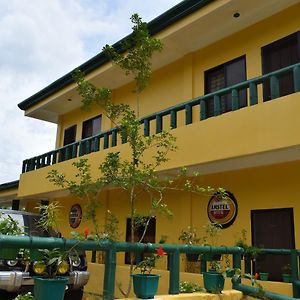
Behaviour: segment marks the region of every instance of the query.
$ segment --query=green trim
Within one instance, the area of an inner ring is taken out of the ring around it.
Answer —
[[[215,0],[185,0],[165,12],[148,23],[149,34],[153,35],[159,32],[178,21],[198,10],[205,6],[214,1]],[[42,101],[56,92],[72,83],[73,83],[72,74],[74,70],[63,76],[35,94],[18,104],[18,106],[21,110],[25,110]],[[81,71],[87,74],[91,72],[100,67],[109,61],[106,55],[102,52],[95,56],[78,67]],[[119,53],[123,52],[121,45],[122,43],[128,36],[127,36],[122,39],[114,44],[113,46]]]
[[[19,180],[15,180],[15,181],[5,183],[0,185],[0,191],[6,190],[14,188],[17,188],[19,185]]]

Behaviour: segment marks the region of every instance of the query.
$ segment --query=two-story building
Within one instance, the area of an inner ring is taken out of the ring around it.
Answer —
[[[153,73],[149,87],[143,92],[140,105],[141,128],[150,134],[172,127],[172,132],[177,138],[178,151],[170,155],[170,159],[159,172],[171,175],[184,166],[202,174],[198,183],[225,188],[230,194],[233,202],[228,206],[204,196],[199,196],[185,192],[169,192],[164,198],[175,215],[171,221],[157,215],[147,240],[154,242],[159,240],[162,235],[168,236],[168,242],[177,243],[181,230],[191,224],[200,229],[209,220],[225,223],[219,244],[233,245],[237,234],[243,229],[247,230],[249,244],[270,248],[299,248],[300,192],[299,188],[300,168],[300,17],[300,0],[255,0],[251,1],[231,0],[185,0],[148,23],[150,33],[161,40],[164,45],[163,51],[153,57]],[[82,111],[80,99],[70,72],[19,104],[26,116],[57,124],[56,148],[32,158],[25,158],[19,181],[0,186],[0,197],[3,201],[18,200],[28,210],[32,210],[41,201],[59,201],[64,210],[61,231],[67,237],[74,226],[81,232],[87,223],[84,219],[80,223],[78,219],[86,201],[74,198],[67,190],[59,189],[46,179],[48,172],[54,168],[70,176],[75,172],[72,163],[82,157],[88,158],[95,175],[98,165],[109,151],[123,151],[126,147],[114,133],[112,124],[97,107],[89,111]],[[112,89],[114,102],[136,105],[132,94],[133,82],[103,54],[100,53],[78,67],[94,84]],[[101,224],[105,223],[105,212],[108,208],[120,219],[120,240],[126,240],[126,227],[128,220],[129,203],[121,190],[105,190],[101,195],[103,206],[98,215]],[[281,267],[286,261],[279,260],[266,260],[263,266],[271,270],[271,278],[278,279]],[[117,262],[124,263],[124,256],[120,255]],[[90,147],[91,143],[96,143],[98,147]]]

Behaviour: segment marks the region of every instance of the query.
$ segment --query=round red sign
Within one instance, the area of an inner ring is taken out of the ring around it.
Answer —
[[[237,203],[232,193],[228,192],[227,191],[228,196],[227,198],[223,198],[218,194],[212,196],[208,204],[207,210],[208,214],[208,216],[211,222],[216,223],[222,225],[222,228],[225,228],[231,225],[234,221],[236,217],[237,213]]]

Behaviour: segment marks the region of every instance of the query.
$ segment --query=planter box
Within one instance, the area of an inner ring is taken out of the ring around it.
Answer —
[[[135,292],[136,297],[144,299],[150,299],[154,298],[154,297],[157,292],[159,279],[160,275],[148,274],[132,274],[133,280],[134,294]]]
[[[37,300],[63,300],[68,280],[68,278],[64,277],[58,277],[53,279],[36,277],[35,279],[34,277],[34,299]]]
[[[209,271],[203,273],[204,288],[209,292],[211,293],[218,294],[224,289],[224,286],[225,280],[222,274],[215,271]]]

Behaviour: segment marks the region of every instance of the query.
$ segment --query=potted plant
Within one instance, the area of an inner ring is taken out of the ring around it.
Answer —
[[[220,261],[211,261],[210,263],[210,267],[209,271],[205,272],[203,272],[203,277],[204,287],[206,290],[208,292],[216,294],[220,294],[224,287],[226,272],[223,272],[222,267]]]
[[[203,272],[203,276],[204,286],[207,291],[212,293],[219,294],[223,290],[225,281],[226,273],[222,268],[222,266],[220,262],[221,258],[221,254],[213,254],[210,253],[202,255],[202,259],[206,261],[210,261],[210,268],[207,272]],[[221,225],[212,222],[208,222],[204,227],[205,232],[204,243],[205,246],[217,246],[217,240],[221,233]]]
[[[268,279],[269,273],[267,272],[259,272],[259,276],[260,280],[265,281],[269,280]]]
[[[282,273],[282,276],[283,282],[290,283],[291,281],[291,265],[289,264],[284,265],[281,269]]]
[[[178,239],[188,245],[194,245],[199,244],[200,240],[201,239],[197,237],[197,231],[196,227],[190,226],[188,226],[187,229],[182,230],[180,235]],[[199,261],[198,260],[199,254],[195,253],[186,253],[187,260],[191,262]]]
[[[155,274],[151,274],[152,270],[155,266],[155,261],[166,255],[161,245],[155,252],[148,256],[135,267],[135,270],[140,268],[140,274],[132,274],[134,291],[135,295],[139,298],[146,299],[152,299],[157,292],[159,278],[160,276]]]
[[[205,226],[204,224],[205,235],[203,239],[203,245],[206,246],[211,246],[216,247],[217,245],[218,237],[220,236],[222,227],[220,224],[214,223],[209,221]],[[218,261],[221,259],[221,255],[219,254],[211,254],[210,253],[202,255],[202,259],[204,259],[206,261]]]
[[[68,282],[68,278],[62,276],[69,271],[69,265],[66,260],[69,254],[70,250],[66,251],[62,251],[57,248],[49,250],[50,249],[41,249],[40,251],[43,256],[42,260],[34,263],[33,268],[36,274],[40,274],[40,276],[34,278],[34,296],[36,300],[63,300],[67,282]]]

